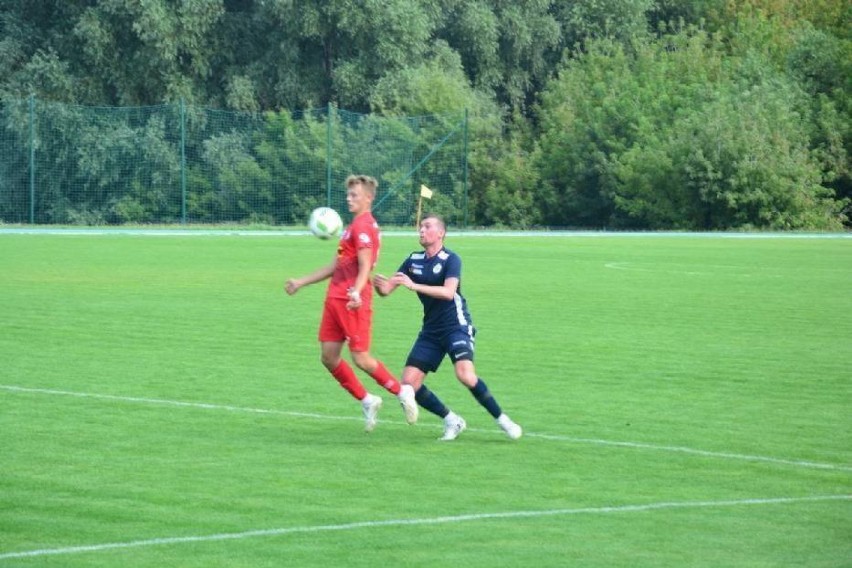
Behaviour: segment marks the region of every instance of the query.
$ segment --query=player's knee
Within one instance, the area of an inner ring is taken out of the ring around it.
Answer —
[[[460,359],[456,359],[454,368],[457,379],[462,383],[470,387],[476,384],[477,378],[475,368],[471,359],[462,358]]]
[[[374,371],[377,365],[375,359],[367,352],[352,352],[353,361],[357,367],[366,372],[370,373]]]
[[[457,379],[463,384],[468,387],[472,387],[476,384],[477,380],[475,373],[457,373]]]
[[[329,371],[333,371],[338,365],[340,361],[339,357],[329,355],[322,353],[320,359],[322,365],[326,367]]]

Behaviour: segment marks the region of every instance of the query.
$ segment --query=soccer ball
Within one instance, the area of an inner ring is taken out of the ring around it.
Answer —
[[[327,239],[339,234],[342,228],[343,224],[341,217],[334,209],[327,207],[320,207],[313,210],[309,217],[308,226],[310,230],[313,234],[321,239]]]

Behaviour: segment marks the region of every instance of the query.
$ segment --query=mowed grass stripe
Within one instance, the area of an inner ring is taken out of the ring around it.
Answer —
[[[294,417],[321,420],[363,421],[363,418],[355,416],[342,416],[271,409],[251,408],[215,403],[179,401],[64,391],[20,387],[12,385],[0,385],[0,389],[12,392],[96,399],[125,403],[135,403],[243,413]],[[666,446],[625,441],[579,438],[563,435],[532,432],[526,431],[524,435],[532,438],[573,443],[580,443],[636,449],[683,453],[715,458],[764,462],[783,465],[821,469],[852,471],[852,466],[812,462],[774,457],[708,451],[694,448]],[[381,418],[380,424],[407,425],[404,421]],[[502,434],[494,430],[471,428],[467,431],[491,434]]]
[[[147,540],[98,544],[84,546],[5,553],[0,553],[0,560],[99,552],[118,549],[173,545],[269,537],[277,537],[295,534],[380,528],[443,524],[555,516],[620,514],[677,509],[721,508],[766,505],[786,505],[832,501],[852,501],[852,495],[828,495],[826,496],[762,498],[723,501],[675,502],[534,511],[510,511],[497,513],[477,514],[415,519],[397,519],[378,521],[367,521],[328,525],[253,530],[244,532],[182,537],[165,537]]]

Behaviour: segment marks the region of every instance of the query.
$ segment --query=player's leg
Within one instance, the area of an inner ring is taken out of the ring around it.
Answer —
[[[319,337],[321,349],[321,362],[344,389],[348,391],[356,400],[363,401],[367,396],[367,391],[357,377],[351,367],[341,356],[343,346],[346,336],[345,331],[339,323],[339,313],[342,303],[327,300],[325,304],[319,330]]]
[[[485,382],[477,375],[473,361],[474,355],[474,342],[472,333],[460,331],[450,335],[446,340],[448,353],[453,364],[457,379],[467,387],[479,404],[485,408],[511,439],[518,439],[522,434],[522,429],[516,424],[504,413]]]
[[[360,401],[365,421],[365,431],[370,432],[374,429],[377,423],[377,416],[383,402],[381,397],[368,393],[349,365],[340,355],[343,342],[322,342],[322,359],[333,376],[343,388],[347,390],[352,396]]]
[[[400,383],[387,369],[385,365],[379,360],[372,356],[369,351],[354,351],[350,343],[350,351],[353,361],[357,367],[363,370],[375,380],[378,385],[395,395],[400,394]]]
[[[421,333],[416,340],[407,358],[402,375],[402,383],[411,386],[415,392],[416,400],[421,407],[443,419],[450,413],[449,409],[423,384],[426,374],[437,370],[444,355],[439,343],[433,339]]]
[[[412,424],[417,421],[418,412],[413,389],[409,387],[402,387],[397,379],[392,375],[381,361],[372,356],[370,352],[372,311],[369,306],[363,306],[357,310],[348,310],[344,315],[344,324],[349,343],[350,353],[356,366],[366,372],[382,387],[397,397],[403,409],[407,423]]]
[[[321,341],[321,359],[323,364],[342,387],[350,393],[355,398],[360,401],[364,399],[367,395],[367,391],[355,374],[354,370],[351,367],[341,356],[343,343],[334,341]]]
[[[453,412],[424,384],[425,372],[416,366],[405,366],[402,378],[404,385],[416,386],[415,399],[420,406],[439,417],[443,420],[444,426],[443,434],[440,439],[446,441],[453,440],[466,429],[466,423],[462,417]]]
[[[342,302],[335,313],[337,323],[349,344],[350,354],[357,367],[365,371],[381,386],[397,396],[401,394],[399,381],[389,373],[384,365],[370,354],[372,309],[368,306],[363,306],[356,310],[349,310]],[[381,397],[367,393],[361,401],[365,420],[365,429],[368,433],[373,430],[377,423],[377,416],[383,402]],[[413,393],[407,391],[405,401],[401,396],[400,401],[409,406],[414,406]]]
[[[418,337],[408,357],[402,376],[403,385],[411,385],[415,390],[415,399],[421,407],[441,418],[444,423],[444,433],[440,440],[454,440],[467,427],[463,418],[453,412],[423,383],[427,373],[436,371],[440,365],[445,353],[437,339],[421,333]]]
[[[357,351],[350,349],[353,360],[358,367],[366,372],[381,386],[396,396],[404,412],[407,424],[415,424],[419,415],[414,390],[410,385],[403,385],[390,373],[382,362],[371,355],[369,351]]]
[[[395,395],[400,394],[400,385],[398,380],[390,373],[382,362],[372,356],[370,352],[371,340],[372,310],[369,305],[365,305],[355,310],[347,310],[341,314],[341,322],[348,340],[351,357],[356,366],[371,376],[379,385]]]
[[[473,396],[489,413],[497,422],[506,435],[513,439],[519,439],[522,435],[522,428],[514,422],[504,413],[488,387],[484,381],[476,375],[476,372],[472,361],[468,360],[460,360],[455,363],[456,375],[460,382],[467,386]]]

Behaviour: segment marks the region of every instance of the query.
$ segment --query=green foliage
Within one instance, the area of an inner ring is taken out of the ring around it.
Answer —
[[[569,48],[582,45],[589,41],[609,38],[626,45],[647,35],[649,13],[655,6],[654,0],[576,0],[576,1],[560,3],[556,9],[557,14],[564,31],[564,45]]]
[[[840,38],[813,27],[805,23],[794,32],[794,42],[787,56],[786,67],[788,73],[810,96],[812,120],[810,124],[813,153],[820,162],[826,185],[834,189],[840,199],[852,199],[852,166],[849,161],[852,154],[852,40]]]
[[[0,188],[4,188],[0,202],[0,214],[5,221],[29,221],[32,206],[35,222],[87,224],[203,222],[302,224],[314,207],[327,204],[342,212],[346,210],[343,181],[352,172],[369,172],[379,179],[383,193],[379,214],[384,222],[402,224],[413,222],[414,195],[422,182],[435,189],[448,221],[465,224],[467,207],[464,142],[465,113],[393,118],[328,109],[305,112],[236,113],[182,105],[128,108],[91,108],[30,100],[6,107],[5,126],[0,142],[12,149],[0,161]]]
[[[489,226],[503,226],[518,229],[528,228],[538,225],[543,217],[536,201],[536,190],[539,184],[539,173],[534,162],[531,149],[532,145],[530,132],[524,129],[524,121],[517,111],[508,134],[509,144],[495,144],[480,147],[472,156],[471,184],[476,188],[485,188],[484,191],[474,191],[474,205],[477,224]]]
[[[807,118],[809,112],[806,98],[796,85],[749,49],[739,58],[723,58],[723,46],[702,32],[686,31],[634,45],[635,56],[629,56],[620,45],[605,41],[587,43],[587,53],[572,60],[542,98],[542,135],[537,159],[543,175],[541,202],[551,224],[663,229],[668,228],[707,230],[747,228],[838,230],[843,224],[843,201],[834,200],[834,193],[824,185],[819,156],[811,151]]]
[[[839,213],[852,199],[852,35],[849,31],[852,4],[839,0],[583,0],[562,3],[554,0],[273,0],[256,3],[244,0],[109,0],[86,2],[7,0],[0,4],[0,103],[11,108],[32,95],[41,101],[113,107],[151,107],[169,102],[197,109],[225,108],[249,115],[336,106],[353,110],[355,115],[433,116],[452,131],[465,108],[469,114],[467,142],[469,182],[424,163],[420,180],[406,174],[438,142],[411,125],[396,150],[381,142],[379,121],[355,119],[375,143],[354,162],[374,167],[362,157],[392,155],[381,169],[397,219],[408,216],[404,205],[420,183],[443,178],[452,204],[470,202],[473,223],[512,226],[539,224],[646,228],[795,227],[803,223],[836,228],[850,212]],[[40,147],[52,160],[37,170],[41,218],[122,222],[183,213],[162,205],[175,194],[174,163],[166,165],[162,149],[179,147],[176,116],[169,117],[150,169],[163,172],[121,171],[115,160],[141,159],[145,152],[127,145],[150,142],[142,124],[91,127],[85,141],[98,140],[96,147],[72,155],[58,146],[75,142],[70,134],[43,135],[52,128],[81,126],[88,120],[85,111],[52,109],[39,129]],[[190,111],[187,154],[190,211],[199,218],[215,220],[221,207],[233,208],[232,218],[291,219],[319,198],[283,190],[258,154],[261,126],[238,131],[219,130],[206,111]],[[0,156],[0,203],[21,203],[26,150],[19,147]],[[8,117],[2,139],[28,145],[23,122]],[[333,129],[335,155],[345,156],[354,141],[344,120],[340,131]],[[714,142],[690,131],[704,122],[720,137]],[[69,187],[83,187],[84,204],[66,201]],[[743,118],[742,113],[765,107],[777,112],[778,122],[766,112]],[[737,132],[737,125],[748,122],[753,132]],[[250,203],[262,204],[264,211],[249,211]],[[198,171],[216,169],[213,180]]]
[[[785,92],[768,87],[753,89],[748,97],[730,97],[706,104],[702,110],[673,125],[665,142],[656,146],[637,145],[618,159],[617,173],[621,186],[616,195],[616,205],[647,227],[716,230],[745,228],[837,230],[841,228],[841,207],[831,199],[833,193],[821,186],[818,164],[811,159],[804,144],[801,124],[786,103]]]
[[[437,34],[461,55],[465,71],[472,84],[487,93],[495,93],[498,101],[512,107],[524,108],[534,91],[546,81],[561,50],[561,28],[553,12],[555,3],[551,0],[536,0],[521,2],[467,0],[453,3],[445,25]]]

